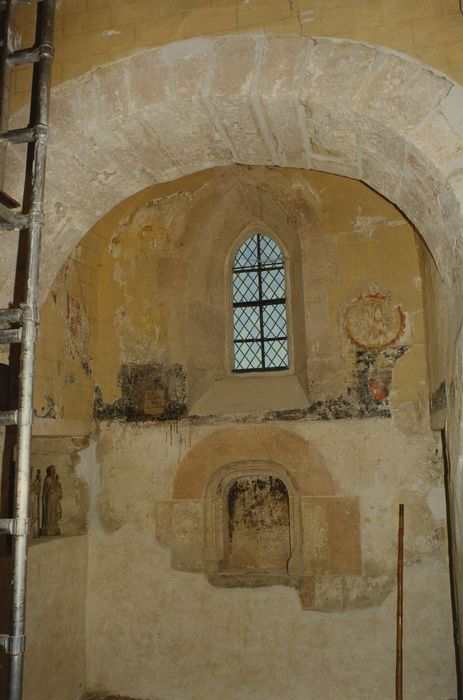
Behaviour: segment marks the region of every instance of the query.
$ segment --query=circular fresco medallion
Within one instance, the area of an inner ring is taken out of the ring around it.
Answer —
[[[367,349],[382,349],[395,343],[402,334],[405,326],[405,317],[400,307],[394,305],[384,294],[370,294],[355,299],[346,311],[345,329],[350,340],[358,346]]]

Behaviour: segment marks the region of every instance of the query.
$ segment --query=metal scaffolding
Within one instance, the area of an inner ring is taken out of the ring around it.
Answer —
[[[11,536],[13,544],[13,570],[11,584],[11,626],[9,634],[0,634],[0,646],[10,657],[8,700],[21,700],[23,660],[25,645],[25,610],[30,462],[33,411],[32,407],[36,333],[38,324],[38,280],[41,236],[42,231],[46,152],[48,139],[48,121],[53,53],[54,0],[0,0],[1,24],[3,31],[0,71],[0,169],[4,169],[6,147],[18,144],[28,144],[24,183],[23,200],[20,204],[7,194],[0,192],[0,229],[18,230],[18,258],[24,253],[25,263],[24,278],[17,280],[16,288],[20,290],[13,308],[0,310],[0,343],[19,346],[19,393],[17,407],[0,413],[0,426],[16,426],[17,457],[14,478],[14,508],[12,517],[0,519],[0,533]],[[11,75],[15,66],[33,65],[29,123],[21,129],[8,130]],[[21,5],[35,6],[36,32],[34,47],[15,49],[15,9]]]

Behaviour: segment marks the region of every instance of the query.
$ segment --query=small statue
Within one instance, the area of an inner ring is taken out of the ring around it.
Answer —
[[[39,518],[40,506],[41,478],[41,474],[40,469],[37,469],[35,479],[32,479],[32,468],[31,470],[31,477],[29,495],[29,536],[33,538],[39,536],[40,530]]]
[[[41,534],[45,536],[60,535],[60,529],[58,524],[62,516],[61,501],[63,494],[62,488],[54,465],[49,465],[46,470],[46,475],[43,486],[42,499],[42,521]]]

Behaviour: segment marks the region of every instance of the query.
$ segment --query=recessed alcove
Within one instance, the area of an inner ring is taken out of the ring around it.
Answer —
[[[360,542],[360,508],[358,496],[339,493],[322,455],[310,442],[294,433],[276,426],[248,425],[217,429],[197,442],[187,451],[178,468],[171,499],[156,503],[156,540],[171,550],[171,567],[178,571],[204,573],[212,586],[220,588],[252,588],[278,585],[297,588],[304,609],[335,610],[358,606],[363,594],[372,584],[376,586],[379,602],[386,594],[393,582],[369,577],[363,569]]]
[[[282,465],[269,461],[251,461],[227,464],[214,473],[207,486],[205,502],[205,521],[207,525],[205,533],[206,567],[210,582],[215,585],[238,586],[272,585],[276,576],[279,583],[285,582],[284,577],[302,573],[301,504],[300,490],[294,478]]]
[[[229,487],[226,500],[228,527],[224,529],[225,541],[225,565],[228,570],[269,571],[286,572],[291,553],[290,520],[288,491],[280,478],[265,474],[256,476],[242,476],[234,480]]]

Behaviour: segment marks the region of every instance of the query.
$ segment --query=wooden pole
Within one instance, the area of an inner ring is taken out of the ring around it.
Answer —
[[[404,505],[400,503],[399,508],[398,550],[397,577],[397,609],[396,632],[396,700],[402,700],[403,696],[403,601],[403,549],[404,527]]]

